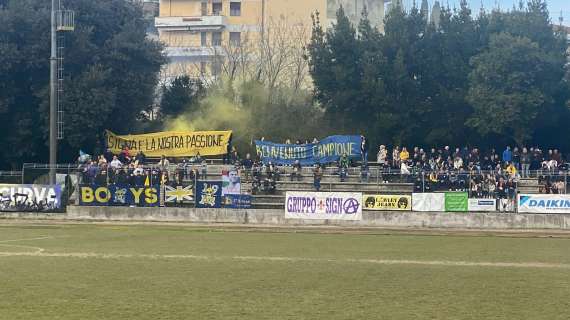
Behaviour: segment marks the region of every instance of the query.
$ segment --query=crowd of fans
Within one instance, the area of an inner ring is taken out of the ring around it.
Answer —
[[[424,172],[439,171],[495,171],[514,170],[523,178],[530,177],[532,171],[555,173],[561,170],[567,170],[568,166],[563,160],[561,153],[556,149],[544,152],[538,148],[515,148],[511,150],[509,146],[500,154],[493,148],[483,153],[477,148],[457,148],[453,150],[448,146],[441,149],[432,148],[427,151],[418,147],[409,150],[405,147],[395,146],[390,153],[385,145],[380,145],[377,157],[378,165],[400,170],[405,174],[415,167]]]
[[[130,157],[128,149],[125,148],[119,155],[115,155],[109,150],[103,154],[93,159],[87,154],[81,153],[78,160],[81,172],[81,183],[86,184],[92,184],[104,186],[114,184],[140,186],[147,186],[159,184],[168,185],[181,185],[186,182],[192,182],[201,177],[206,177],[208,165],[205,159],[198,154],[196,157],[184,158],[177,164],[172,163],[164,156],[157,162],[150,163],[142,152],[137,153],[134,157]]]
[[[473,197],[486,198],[515,198],[518,178],[538,177],[541,193],[565,193],[567,180],[557,177],[556,173],[568,171],[568,167],[559,151],[555,149],[545,152],[538,148],[513,148],[507,147],[500,153],[493,148],[483,152],[476,148],[439,148],[423,149],[418,147],[410,148],[395,146],[390,150],[384,145],[380,145],[376,157],[376,168],[370,169],[374,164],[368,162],[368,140],[361,136],[361,147],[362,159],[353,159],[344,154],[334,166],[338,169],[331,174],[337,175],[340,182],[346,181],[349,175],[359,170],[359,182],[369,182],[370,178],[383,183],[396,182],[414,183],[414,192],[453,191],[468,191]],[[155,184],[170,184],[177,185],[207,176],[207,161],[198,154],[194,157],[177,159],[177,163],[172,163],[164,156],[157,162],[149,163],[145,155],[141,152],[132,157],[126,147],[120,154],[115,155],[108,151],[94,159],[83,153],[79,159],[82,171],[82,183],[102,185],[115,184],[127,184],[139,186]],[[249,153],[242,160],[235,146],[228,146],[228,152],[223,158],[223,163],[234,165],[235,170],[241,170],[246,183],[251,183],[252,193],[275,193],[278,181],[285,175],[292,181],[301,181],[303,177],[303,168],[298,161],[287,167],[262,162],[257,155],[253,159]],[[325,167],[320,164],[310,167],[315,190],[319,190]],[[305,142],[318,143],[317,139]]]

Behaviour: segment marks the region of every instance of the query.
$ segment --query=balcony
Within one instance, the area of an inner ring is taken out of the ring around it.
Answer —
[[[162,31],[215,31],[223,29],[226,24],[226,17],[219,15],[214,15],[210,16],[197,16],[193,17],[189,16],[185,17],[155,17],[155,27]]]
[[[220,47],[165,47],[164,52],[170,60],[172,62],[179,62],[184,61],[188,62],[197,61],[206,61],[216,56],[224,56],[224,50]]]

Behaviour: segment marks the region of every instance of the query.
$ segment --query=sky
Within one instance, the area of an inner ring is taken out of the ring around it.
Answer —
[[[552,22],[557,24],[562,10],[562,15],[564,19],[564,24],[570,27],[570,0],[547,0],[548,8],[551,16]],[[482,3],[487,10],[496,7],[498,3],[501,8],[506,10],[512,8],[514,3],[518,5],[519,0],[467,0],[471,8],[474,13],[478,12]],[[439,0],[440,4],[445,5],[448,3],[453,8],[454,4],[457,8],[460,0]],[[428,3],[432,6],[435,0],[428,0]],[[421,0],[416,0],[417,3],[421,3]],[[410,4],[413,0],[409,0]],[[404,1],[405,4],[408,1]]]
[[[560,16],[561,10],[564,20],[564,24],[570,26],[570,0],[546,0],[551,17],[553,22],[557,23]],[[469,3],[472,9],[476,9],[478,11],[481,6],[481,2],[487,8],[491,8],[496,7],[498,3],[501,8],[508,9],[512,8],[514,3],[518,5],[519,0],[468,0]],[[454,2],[458,4],[460,0],[444,0],[443,3],[449,1],[450,5],[454,3]]]

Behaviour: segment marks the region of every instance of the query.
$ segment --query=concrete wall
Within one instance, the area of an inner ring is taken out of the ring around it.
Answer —
[[[381,211],[363,211],[363,221],[304,220],[285,220],[283,210],[261,209],[241,210],[221,209],[165,208],[95,207],[88,207],[70,206],[66,215],[58,217],[70,219],[131,221],[170,221],[204,223],[225,223],[292,226],[299,225],[329,225],[353,227],[390,227],[401,228],[414,227],[437,228],[465,228],[488,229],[563,229],[570,230],[570,215],[540,214],[481,213],[438,213]]]

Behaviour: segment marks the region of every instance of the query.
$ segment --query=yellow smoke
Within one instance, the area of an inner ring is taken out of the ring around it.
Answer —
[[[201,100],[197,106],[189,106],[189,110],[180,115],[165,122],[165,130],[189,131],[206,130],[233,130],[233,142],[242,156],[247,152],[254,152],[252,141],[264,137],[271,141],[282,142],[286,139],[310,138],[323,136],[328,131],[323,123],[321,110],[312,105],[309,98],[303,101],[303,97],[310,97],[310,92],[299,93],[291,99],[294,103],[276,99],[270,104],[269,90],[258,83],[247,82],[234,86],[225,86],[221,88],[210,88],[206,97]]]

